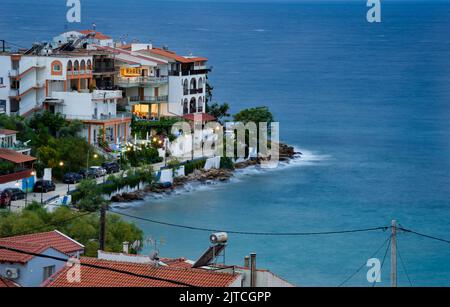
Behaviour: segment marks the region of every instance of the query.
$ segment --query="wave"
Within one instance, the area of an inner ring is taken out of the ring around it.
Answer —
[[[149,200],[154,201],[162,201],[168,198],[175,197],[180,197],[190,193],[207,191],[231,184],[235,184],[250,176],[257,176],[276,171],[284,171],[289,168],[322,165],[325,161],[330,160],[333,158],[329,155],[320,154],[316,152],[297,147],[293,147],[295,152],[299,153],[296,157],[288,161],[281,161],[276,168],[262,168],[259,166],[252,166],[242,169],[235,170],[233,175],[228,182],[210,181],[204,183],[198,182],[189,182],[184,185],[166,193],[156,194],[158,193],[151,193],[146,196],[144,200],[127,203],[115,203],[111,205],[114,208],[123,209],[125,210],[131,207],[147,204]]]

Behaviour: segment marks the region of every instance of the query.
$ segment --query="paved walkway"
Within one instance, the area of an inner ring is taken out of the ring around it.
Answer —
[[[32,192],[27,194],[27,201],[23,200],[13,201],[11,204],[11,211],[16,212],[21,211],[25,207],[25,203],[30,204],[34,201],[41,203],[41,199],[44,203],[48,200],[57,197],[62,197],[67,195],[68,189],[73,190],[77,187],[74,183],[69,185],[62,183],[55,183],[56,187],[55,191],[50,192],[46,193],[36,193]],[[165,162],[160,162],[162,163],[157,163],[152,165],[154,171],[158,171],[165,166]],[[98,185],[102,183],[106,180],[108,176],[97,178],[96,180]],[[122,173],[116,173],[115,175],[117,176]]]

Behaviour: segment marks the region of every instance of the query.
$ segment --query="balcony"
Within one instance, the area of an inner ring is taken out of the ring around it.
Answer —
[[[71,76],[88,75],[92,75],[92,70],[79,70],[77,71],[73,70],[75,71],[68,70],[67,72],[67,76]]]
[[[122,99],[122,91],[120,90],[110,91],[112,90],[94,90],[92,94],[92,99],[94,100],[98,100],[117,99]]]
[[[18,89],[10,89],[9,96],[10,97],[20,97],[20,93]]]
[[[197,94],[199,94],[203,93],[203,89],[201,88],[197,89],[192,89],[188,92],[192,95]]]
[[[119,77],[116,84],[121,87],[130,87],[145,86],[160,85],[167,84],[168,82],[168,77],[164,76],[165,77],[132,77],[128,78],[124,77]]]
[[[13,69],[8,72],[9,77],[10,77],[14,78],[19,76],[19,71],[17,69]]]
[[[90,116],[86,115],[82,115],[66,114],[62,115],[67,119],[75,120],[94,121],[104,121],[118,119],[122,119],[131,118],[132,114],[129,112],[118,112],[115,114],[98,114],[96,115],[94,114]]]
[[[162,96],[145,96],[141,97],[137,96],[130,97],[130,102],[137,103],[147,104],[154,103],[161,103],[168,102],[168,96],[166,95]]]

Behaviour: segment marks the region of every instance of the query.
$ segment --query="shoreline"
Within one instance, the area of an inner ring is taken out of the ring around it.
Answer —
[[[145,200],[150,194],[161,195],[170,195],[176,190],[190,183],[194,183],[205,184],[217,182],[229,182],[231,178],[235,175],[236,171],[252,167],[257,167],[261,164],[259,159],[252,159],[234,164],[234,169],[220,169],[200,170],[196,170],[192,173],[186,176],[174,178],[173,186],[167,187],[159,187],[149,186],[133,192],[128,192],[117,195],[110,198],[111,203],[128,203]],[[281,143],[280,144],[279,162],[288,162],[302,157],[303,153],[298,151],[292,146]]]

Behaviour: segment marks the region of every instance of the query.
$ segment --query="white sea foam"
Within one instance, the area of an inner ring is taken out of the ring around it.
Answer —
[[[285,170],[289,168],[311,166],[325,164],[326,160],[331,160],[332,156],[328,155],[320,154],[316,152],[296,147],[293,148],[295,152],[299,153],[296,157],[288,161],[284,161],[279,163],[278,167],[274,168],[262,168],[259,166],[252,166],[242,169],[235,170],[233,175],[228,182],[210,181],[205,183],[195,182],[189,182],[182,186],[170,192],[160,194],[156,193],[152,193],[147,196],[144,201],[140,201],[127,203],[117,203],[112,206],[116,208],[125,209],[131,207],[146,204],[149,200],[158,201],[172,197],[178,197],[195,192],[207,191],[221,187],[228,184],[238,183],[247,177],[252,176],[260,176],[270,172]]]

